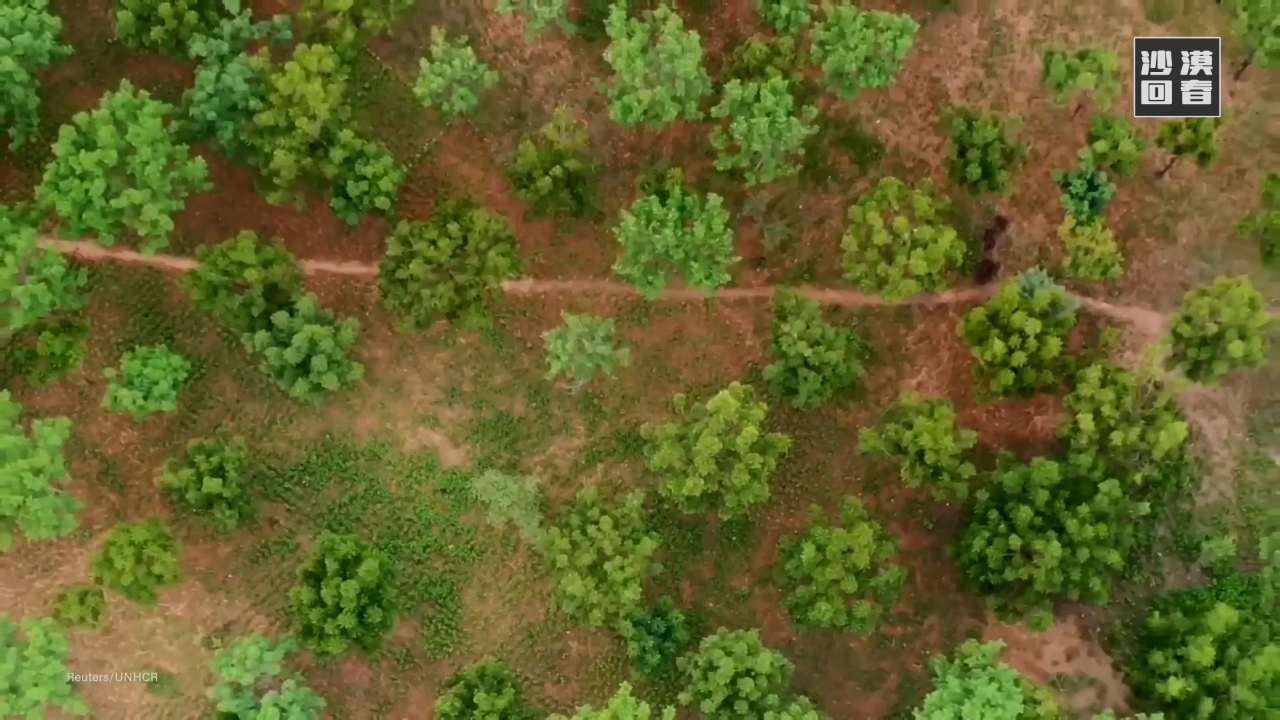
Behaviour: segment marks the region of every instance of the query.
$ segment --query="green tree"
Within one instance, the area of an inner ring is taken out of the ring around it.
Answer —
[[[183,356],[170,350],[165,344],[151,346],[138,346],[122,355],[119,368],[105,368],[103,373],[107,380],[107,389],[102,405],[106,410],[129,412],[137,423],[154,412],[171,413],[177,410],[177,396],[191,377],[192,364]]]
[[[557,108],[551,122],[541,128],[538,133],[522,140],[507,175],[519,199],[529,204],[530,214],[536,217],[562,212],[572,217],[582,217],[588,214],[595,205],[596,191],[594,187],[596,166],[587,153],[587,136],[585,124],[574,119],[565,108]]]
[[[54,597],[51,608],[50,617],[63,627],[80,627],[99,628],[105,623],[105,595],[100,587],[84,584],[75,584],[62,588]]]
[[[97,555],[91,560],[90,569],[94,582],[113,589],[132,601],[147,605],[156,604],[159,590],[177,584],[179,578],[178,561],[179,546],[170,529],[157,517],[149,517],[143,520],[117,524],[106,533],[105,541]]]
[[[36,201],[57,213],[62,233],[74,237],[92,234],[100,245],[112,246],[125,231],[137,235],[141,252],[152,253],[168,244],[167,237],[174,227],[172,215],[184,208],[187,194],[211,188],[204,158],[192,157],[187,146],[176,141],[164,121],[174,108],[133,87],[127,79],[121,81],[119,89],[104,96],[95,110],[74,114],[71,124],[62,126],[53,148],[53,157],[36,189]]]
[[[959,720],[965,718],[981,718],[985,720],[1047,720],[1058,718],[1058,709],[1051,693],[1033,685],[1015,669],[995,658],[1005,645],[999,641],[984,643],[969,638],[955,651],[954,657],[936,656],[930,662],[935,687],[925,698],[921,707],[914,711],[914,720]]]
[[[1126,119],[1115,115],[1095,114],[1091,119],[1086,139],[1086,148],[1092,155],[1098,167],[1105,170],[1110,170],[1122,176],[1130,176],[1134,173],[1138,159],[1148,146],[1148,142],[1138,135],[1135,127]]]
[[[838,393],[855,385],[865,373],[861,361],[866,346],[854,330],[825,323],[818,303],[793,291],[781,288],[775,296],[774,324],[770,347],[771,362],[764,370],[764,378],[777,393],[790,400],[794,406],[802,408],[816,407],[830,400]]]
[[[757,0],[758,7],[765,22],[777,32],[790,36],[798,35],[804,26],[811,21],[814,11],[812,0]]]
[[[177,507],[210,523],[223,532],[233,531],[241,521],[253,513],[252,499],[245,485],[246,449],[242,438],[215,436],[190,440],[181,460],[168,459],[156,481],[157,486]]]
[[[760,717],[767,711],[783,707],[782,694],[795,667],[779,652],[764,646],[756,630],[728,630],[720,627],[715,633],[704,638],[697,649],[678,660],[678,667],[684,676],[685,686],[678,699],[682,705],[696,705],[706,720],[726,720],[749,717]]]
[[[46,618],[27,618],[18,623],[12,622],[7,614],[0,614],[0,687],[5,689],[0,695],[0,716],[7,717],[44,718],[45,708],[56,707],[69,715],[88,716],[90,712],[88,705],[74,689],[66,663],[68,645],[64,635],[53,620]]]
[[[820,65],[824,83],[842,98],[851,98],[864,89],[888,87],[893,84],[905,58],[912,48],[919,24],[908,15],[879,11],[865,11],[850,5],[829,5],[824,6],[824,18],[811,27],[811,54]]]
[[[648,703],[639,700],[632,695],[632,686],[624,681],[615,693],[607,700],[604,708],[598,711],[589,706],[580,707],[571,718],[560,714],[553,714],[546,720],[675,720],[675,708],[666,707],[658,711],[653,710]]]
[[[685,615],[676,609],[670,597],[664,596],[652,608],[636,608],[624,619],[618,623],[617,631],[627,644],[627,653],[633,667],[643,676],[657,676],[673,666],[677,657],[683,653],[691,639]]]
[[[350,535],[339,535],[326,531],[319,536],[313,555],[300,569],[298,583],[288,592],[291,609],[299,624],[299,638],[321,656],[342,654],[353,643],[368,653],[375,651],[395,622],[396,605],[393,593],[395,574],[386,556],[379,550]]]
[[[1064,270],[1069,277],[1096,280],[1118,280],[1123,273],[1124,260],[1117,239],[1100,216],[1083,220],[1069,213],[1058,230],[1058,235],[1065,248]]]
[[[319,36],[346,54],[353,55],[357,48],[358,40],[387,32],[398,17],[414,6],[413,0],[303,0],[299,15],[300,19]]]
[[[133,50],[147,50],[183,54],[193,36],[209,33],[228,12],[227,4],[219,0],[115,0],[114,20],[117,38]]]
[[[813,124],[818,112],[813,105],[797,108],[787,80],[779,76],[773,76],[762,82],[729,81],[722,90],[720,103],[711,110],[713,118],[732,118],[728,126],[714,128],[710,141],[719,154],[715,163],[719,171],[740,171],[749,187],[796,174],[801,169],[795,158],[804,156],[804,143],[818,131]]]
[[[1075,100],[1080,95],[1092,96],[1098,107],[1106,108],[1122,91],[1117,76],[1120,65],[1116,50],[1093,47],[1087,47],[1071,52],[1058,48],[1048,48],[1043,54],[1042,83],[1054,97],[1055,102],[1062,104]],[[1082,98],[1071,114],[1073,119],[1085,105]]]
[[[954,229],[943,221],[950,204],[945,198],[936,194],[930,180],[912,189],[893,176],[882,178],[848,209],[849,224],[841,241],[844,276],[866,292],[879,294],[888,300],[898,300],[924,291],[936,291],[946,287],[946,274],[962,266],[966,249]]]
[[[356,342],[359,325],[355,318],[337,319],[333,311],[322,307],[314,294],[306,294],[288,308],[277,311],[271,317],[271,328],[241,335],[241,340],[246,349],[261,356],[260,369],[291,397],[315,403],[326,395],[354,382],[363,376],[364,366],[347,358],[346,353]]]
[[[358,224],[364,213],[373,212],[386,217],[393,213],[401,186],[406,176],[406,169],[398,163],[388,148],[380,142],[364,139],[352,128],[343,128],[337,135],[328,149],[328,161],[333,182],[329,192],[330,205],[336,214],[351,225]]]
[[[216,245],[202,245],[196,249],[197,266],[183,276],[182,281],[196,307],[211,314],[222,324],[238,333],[254,332],[271,329],[271,318],[276,312],[289,309],[302,294],[302,271],[296,260],[279,237],[262,243],[255,232],[246,230]]]
[[[69,479],[63,447],[70,435],[70,421],[64,417],[34,419],[25,429],[22,422],[22,406],[12,399],[9,390],[0,390],[0,552],[9,550],[19,530],[31,541],[54,539],[69,534],[76,526],[75,514],[81,507],[79,499],[58,487]]]
[[[613,78],[603,89],[610,101],[610,118],[622,125],[645,123],[656,129],[669,124],[682,115],[691,120],[702,118],[699,102],[712,91],[712,83],[703,66],[703,53],[699,33],[685,29],[682,18],[665,2],[653,10],[645,10],[641,17],[628,17],[627,2],[617,1],[611,5],[605,28],[610,41],[603,57],[613,71]]]
[[[218,717],[227,720],[258,720],[272,717],[291,720],[318,720],[327,703],[301,683],[295,674],[287,671],[283,661],[288,654],[297,649],[297,643],[291,635],[277,641],[259,634],[254,634],[237,638],[214,654],[210,667],[216,683],[207,690],[207,696],[214,704]]]
[[[1270,173],[1263,179],[1260,208],[1244,217],[1237,227],[1237,235],[1248,238],[1256,238],[1260,246],[1262,263],[1264,267],[1280,269],[1280,173]]]
[[[1208,285],[1192,289],[1184,297],[1180,309],[1171,316],[1172,363],[1194,382],[1213,384],[1233,369],[1258,367],[1262,364],[1267,348],[1267,330],[1275,321],[1265,309],[1262,296],[1245,276],[1230,278],[1221,276]]]
[[[531,38],[539,34],[549,26],[553,24],[559,27],[564,34],[572,34],[576,29],[569,19],[569,0],[497,0],[496,12],[505,15],[516,14],[522,18],[526,31],[526,37]]]
[[[483,717],[487,720],[542,720],[540,712],[525,700],[523,679],[501,661],[486,659],[457,670],[445,681],[443,693],[435,700],[433,716],[439,720],[472,720]]]
[[[881,429],[866,428],[860,429],[859,446],[862,453],[879,452],[901,460],[900,477],[910,487],[927,486],[938,500],[951,495],[962,498],[968,495],[968,483],[976,474],[976,467],[963,457],[977,445],[977,435],[974,431],[957,427],[957,417],[950,401],[943,399],[925,399],[912,392],[902,393],[885,413]]]
[[[744,83],[760,83],[778,77],[788,81],[804,91],[804,70],[807,65],[807,57],[802,49],[798,48],[796,39],[792,36],[764,37],[756,35],[748,38],[734,49],[732,59],[723,73],[726,81],[738,80]]]
[[[1155,145],[1170,155],[1169,162],[1157,173],[1156,178],[1164,177],[1181,157],[1192,157],[1199,168],[1208,168],[1215,162],[1220,152],[1216,134],[1222,122],[1222,118],[1188,118],[1177,120],[1167,120],[1162,124],[1155,140]]]
[[[0,72],[0,123],[6,127],[11,139],[10,150],[18,150],[39,126],[39,80],[37,71],[50,65],[53,61],[71,55],[72,47],[58,43],[63,21],[58,16],[49,12],[47,0],[0,1]]]
[[[785,536],[779,541],[779,555],[783,562],[782,575],[787,594],[785,603],[794,623],[803,627],[841,628],[864,634],[873,633],[884,610],[894,605],[907,574],[906,569],[889,561],[897,552],[897,540],[870,517],[856,497],[844,496],[838,524],[828,525],[823,510],[817,505],[810,506],[808,527],[802,534]]]
[[[400,221],[387,240],[386,249],[379,266],[378,287],[384,304],[398,315],[404,328],[425,328],[440,317],[453,321],[460,320],[472,324],[483,324],[486,300],[503,282],[519,274],[520,262],[512,229],[504,217],[465,199],[438,200],[428,223]]]
[[[1066,335],[1076,323],[1077,302],[1039,268],[1023,273],[1001,285],[988,303],[966,313],[959,327],[959,332],[969,345],[977,363],[973,373],[985,386],[985,390],[998,395],[1026,395],[1056,387],[1065,367],[1064,355]]]
[[[1264,69],[1271,69],[1280,65],[1280,34],[1277,30],[1280,25],[1280,6],[1273,0],[1232,0],[1233,16],[1231,30],[1243,43],[1247,49],[1247,56],[1235,73],[1233,78],[1238,80],[1249,67],[1255,64]]]
[[[87,342],[90,328],[87,322],[74,318],[64,318],[51,321],[37,321],[25,336],[10,339],[11,366],[15,374],[23,374],[34,387],[42,387],[50,380],[81,367],[87,353]]]
[[[734,382],[704,403],[693,402],[683,393],[675,394],[672,403],[679,422],[647,423],[641,428],[647,467],[660,478],[660,493],[673,501],[684,513],[700,512],[714,506],[723,520],[740,515],[769,497],[769,478],[791,445],[786,435],[764,431],[762,427],[767,415],[767,405],[756,401],[753,387]]]
[[[722,198],[715,193],[699,194],[684,185],[681,170],[670,171],[646,188],[642,182],[643,195],[627,210],[622,211],[620,221],[613,231],[623,251],[612,269],[635,285],[646,299],[656,299],[667,283],[668,271],[680,271],[686,285],[711,293],[717,288],[730,282],[729,267],[740,258],[733,256],[733,234]]]
[[[615,366],[628,366],[631,352],[628,347],[615,347],[614,338],[615,325],[613,320],[589,315],[579,315],[562,312],[562,324],[542,334],[549,370],[546,377],[550,380],[562,376],[569,380],[571,392],[575,393],[594,378],[598,371],[610,379],[616,379]]]
[[[83,289],[87,279],[86,270],[72,266],[66,257],[56,249],[38,247],[35,225],[20,217],[21,210],[0,206],[0,338],[33,326],[46,317],[59,311],[76,310],[83,306]]]
[[[428,56],[419,59],[419,71],[412,93],[423,106],[435,109],[446,124],[453,124],[464,116],[472,114],[479,105],[481,95],[495,86],[499,79],[498,73],[477,57],[465,35],[450,41],[445,30],[437,25],[431,28],[431,44]]]
[[[1078,152],[1078,167],[1071,171],[1053,170],[1050,176],[1061,191],[1061,203],[1067,214],[1084,221],[1092,220],[1103,216],[1107,205],[1116,193],[1116,187],[1102,170],[1098,169],[1091,152],[1085,148]]]
[[[995,192],[1002,193],[1008,190],[1013,176],[1022,168],[1029,151],[1028,143],[1016,141],[1017,130],[1014,123],[1008,124],[997,115],[984,113],[966,108],[959,108],[952,114],[949,124],[949,146],[947,166],[951,178],[971,193]]]

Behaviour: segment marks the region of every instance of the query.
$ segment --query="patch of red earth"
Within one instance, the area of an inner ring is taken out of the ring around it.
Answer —
[[[1113,667],[1112,660],[1091,636],[1075,615],[1058,618],[1053,628],[1043,632],[1031,631],[1020,625],[1007,625],[989,617],[983,636],[983,641],[1000,640],[1007,645],[1000,658],[1038,684],[1044,684],[1057,675],[1086,676],[1090,681],[1090,686],[1059,699],[1071,710],[1081,711],[1100,706],[1121,709],[1126,708],[1128,693],[1122,675]]]

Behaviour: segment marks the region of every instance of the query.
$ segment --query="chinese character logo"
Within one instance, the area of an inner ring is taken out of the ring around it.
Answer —
[[[1157,38],[1140,37],[1134,39],[1134,117],[1184,118],[1221,116],[1221,38],[1201,37]]]

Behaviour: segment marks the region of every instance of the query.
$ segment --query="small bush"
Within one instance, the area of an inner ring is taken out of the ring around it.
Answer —
[[[675,659],[683,653],[691,639],[684,614],[676,610],[670,597],[663,596],[652,608],[633,610],[629,617],[619,623],[618,631],[627,644],[627,653],[633,667],[641,676],[655,676],[674,666]]]
[[[1114,49],[1088,47],[1071,52],[1058,48],[1047,49],[1043,54],[1042,82],[1058,103],[1065,103],[1082,93],[1090,93],[1099,107],[1107,107],[1119,95],[1121,90],[1117,75],[1121,65]]]
[[[1238,368],[1259,367],[1263,362],[1267,348],[1267,331],[1274,321],[1265,308],[1262,295],[1252,285],[1246,276],[1232,278],[1219,277],[1211,284],[1193,289],[1184,296],[1181,307],[1170,319],[1172,350],[1171,362],[1193,382],[1213,384],[1227,373]]]
[[[765,22],[777,32],[789,36],[798,35],[802,28],[810,22],[814,13],[814,6],[811,0],[758,0],[759,9]]]
[[[354,382],[363,376],[364,366],[347,358],[346,353],[355,343],[359,324],[353,317],[338,321],[333,311],[321,307],[314,293],[297,299],[293,305],[272,315],[270,329],[244,334],[241,340],[246,349],[261,356],[260,369],[291,397],[315,403],[326,395]]]
[[[0,338],[11,339],[12,334],[33,326],[55,313],[80,309],[83,305],[87,270],[73,266],[67,257],[56,249],[39,247],[37,231],[40,209],[24,204],[16,206],[0,206]]]
[[[728,630],[720,627],[715,634],[704,637],[696,651],[678,659],[677,664],[685,678],[685,689],[678,695],[681,705],[696,705],[706,720],[735,720],[747,717],[761,717],[766,711],[779,709],[783,704],[782,695],[795,666],[780,653],[765,646],[756,630]]]
[[[87,351],[87,344],[90,328],[87,322],[76,319],[64,318],[49,322],[42,320],[32,325],[30,336],[34,338],[34,344],[28,344],[17,338],[11,339],[12,364],[14,371],[23,374],[33,386],[42,387],[50,381],[75,370],[83,364]]]
[[[489,469],[472,479],[472,496],[486,510],[486,519],[495,526],[503,526],[510,521],[528,541],[539,542],[543,533],[542,493],[536,478],[512,475],[498,470]]]
[[[431,45],[428,56],[420,59],[418,76],[413,88],[413,94],[423,106],[435,109],[446,123],[451,124],[475,111],[483,94],[498,83],[499,74],[478,58],[465,36],[450,41],[445,30],[437,25],[431,29]]]
[[[1072,171],[1051,171],[1053,182],[1061,189],[1061,203],[1067,214],[1086,221],[1101,217],[1117,189],[1104,172],[1098,169],[1090,150],[1081,150],[1078,154],[1078,168]]]
[[[860,432],[860,451],[865,452],[880,452],[902,460],[900,476],[910,487],[927,486],[938,500],[951,495],[962,499],[968,495],[968,481],[976,475],[976,467],[963,457],[978,444],[976,431],[956,428],[956,414],[950,402],[944,399],[924,399],[914,393],[903,393],[885,413],[881,430],[863,428]]]
[[[63,588],[54,596],[50,617],[64,627],[80,627],[99,628],[104,624],[106,607],[104,592],[100,587],[80,584]]]
[[[1237,226],[1237,234],[1245,238],[1255,238],[1259,244],[1262,264],[1266,268],[1280,269],[1280,173],[1270,173],[1263,180],[1261,194],[1261,206],[1258,210],[1247,215]]]
[[[825,323],[819,305],[811,299],[789,290],[780,289],[775,297],[774,325],[770,348],[771,364],[764,369],[764,378],[774,390],[800,408],[809,408],[823,405],[838,393],[856,385],[864,374],[861,358],[866,347],[854,330]]]
[[[1059,228],[1058,235],[1066,250],[1063,268],[1069,277],[1096,280],[1116,280],[1123,274],[1123,257],[1116,237],[1101,218],[1081,219],[1069,214]]]
[[[1222,122],[1222,118],[1188,118],[1177,120],[1167,120],[1162,124],[1154,144],[1172,157],[1160,174],[1166,173],[1179,158],[1191,157],[1200,168],[1208,168],[1215,162],[1220,153],[1216,133]]]
[[[114,589],[132,601],[149,605],[157,602],[159,589],[178,584],[178,544],[171,531],[157,518],[151,517],[144,520],[118,524],[109,530],[101,550],[91,561],[90,568],[95,583]]]
[[[299,14],[301,20],[316,31],[320,37],[340,48],[344,54],[354,54],[359,40],[384,33],[389,30],[396,19],[402,14],[413,7],[413,0],[303,0]]]
[[[373,212],[386,217],[394,212],[400,188],[406,176],[405,168],[397,163],[390,151],[382,143],[361,138],[353,129],[345,128],[339,132],[328,151],[333,183],[329,193],[330,205],[336,214],[351,225],[358,224],[363,214]]]
[[[229,532],[253,512],[252,499],[244,485],[246,450],[243,440],[238,437],[227,440],[219,437],[193,439],[189,443],[181,461],[167,460],[156,482],[160,490],[167,495],[172,503],[181,509],[211,523],[220,531]]]
[[[162,344],[154,346],[139,346],[121,356],[119,369],[107,368],[102,371],[107,380],[107,390],[102,406],[108,410],[129,412],[136,422],[155,412],[171,413],[177,410],[177,395],[191,377],[192,365],[188,360]]]
[[[17,151],[39,127],[40,81],[36,73],[56,60],[72,54],[72,48],[59,42],[62,25],[61,17],[49,12],[47,0],[25,0],[21,2],[7,2],[0,6],[0,36],[7,40],[0,54],[0,86],[5,89],[0,98],[0,126],[5,127],[11,139],[9,149]]]
[[[497,12],[504,15],[517,14],[524,20],[527,39],[540,34],[548,25],[556,24],[564,34],[571,34],[575,29],[569,18],[569,0],[498,0],[496,8]]]
[[[1015,669],[995,658],[1005,645],[1000,640],[981,644],[977,640],[968,639],[956,650],[953,657],[937,656],[930,661],[935,686],[915,713],[916,720],[953,720],[959,718],[981,718],[993,720],[1055,720],[1060,716],[1051,692],[1035,686]]]
[[[1015,140],[1016,131],[998,116],[960,107],[951,117],[949,132],[950,143],[947,166],[951,178],[971,193],[997,192],[1002,193],[1009,189],[1012,178],[1023,166],[1029,151],[1029,145]]]
[[[0,698],[0,714],[6,717],[44,718],[45,708],[56,707],[69,715],[88,716],[90,712],[88,705],[74,689],[66,663],[68,645],[64,635],[53,620],[45,618],[29,618],[15,624],[7,614],[0,613],[0,657],[4,694]]]
[[[258,634],[238,638],[215,654],[210,666],[217,682],[206,693],[215,705],[215,710],[221,720],[256,720],[273,717],[290,720],[318,720],[327,703],[299,681],[295,675],[286,671],[282,660],[298,646],[293,637],[285,637],[277,642]]]
[[[895,80],[920,28],[920,24],[908,15],[875,10],[865,11],[850,5],[825,5],[823,19],[815,23],[810,31],[812,56],[820,65],[823,83],[843,98],[852,98],[863,89],[889,87]]]
[[[668,125],[682,115],[690,120],[701,120],[700,100],[712,91],[712,83],[703,66],[703,51],[698,33],[684,28],[683,18],[667,4],[661,4],[656,9],[643,11],[641,17],[628,17],[627,3],[615,2],[610,6],[605,28],[610,41],[603,57],[613,71],[613,77],[603,90],[610,99],[610,118],[623,126],[646,123],[655,129]]]
[[[507,175],[519,199],[529,204],[530,213],[536,217],[563,213],[571,217],[587,216],[595,206],[596,191],[594,187],[596,166],[586,153],[587,137],[584,123],[575,120],[562,108],[557,108],[551,121],[536,134],[521,141]]]
[[[116,0],[114,17],[117,37],[133,50],[149,50],[182,54],[193,36],[210,33],[227,14],[222,0]]]
[[[368,653],[376,650],[394,623],[396,608],[393,594],[394,574],[388,561],[381,551],[367,545],[352,535],[338,535],[326,531],[321,534],[311,558],[301,567],[298,584],[290,590],[289,597],[292,610],[300,625],[299,637],[319,655],[335,655],[343,653],[353,643]]]
[[[67,535],[76,528],[76,513],[82,507],[79,499],[58,487],[69,479],[63,445],[70,436],[71,422],[64,417],[34,419],[25,429],[22,422],[22,406],[12,400],[9,390],[0,390],[0,467],[0,553],[12,548],[16,533],[20,531],[31,541],[53,539]]]
[[[1148,148],[1148,143],[1138,135],[1135,127],[1127,119],[1112,115],[1099,114],[1092,117],[1086,140],[1086,148],[1094,158],[1099,168],[1112,171],[1122,176],[1131,176],[1134,172],[1140,156]]]
[[[794,37],[787,35],[769,38],[756,35],[748,38],[734,49],[732,59],[724,73],[725,81],[739,80],[743,83],[761,83],[776,77],[788,81],[797,87],[804,87],[804,69],[807,63],[807,56],[798,47]]]
[[[271,319],[276,312],[289,309],[302,294],[302,271],[295,258],[278,237],[262,243],[253,231],[241,231],[237,236],[215,245],[202,245],[195,250],[199,265],[183,276],[182,281],[197,308],[212,315],[221,323],[237,333],[252,333],[272,328]]]
[[[616,379],[615,366],[627,366],[629,362],[629,347],[615,347],[613,338],[615,326],[613,320],[587,315],[575,315],[563,311],[561,325],[542,334],[549,367],[546,377],[550,380],[563,375],[571,382],[571,391],[576,392],[600,372],[610,379]]]
[[[796,160],[804,155],[804,145],[819,129],[813,124],[818,112],[813,105],[797,107],[788,80],[775,76],[760,82],[729,81],[722,89],[720,103],[711,110],[712,118],[731,118],[729,126],[714,128],[710,140],[718,155],[715,162],[717,170],[741,172],[747,186],[767,183],[796,174],[801,169]]]
[[[675,720],[675,709],[671,707],[662,708],[657,715],[649,704],[635,698],[632,694],[632,689],[630,683],[622,682],[618,691],[607,700],[605,708],[601,710],[596,710],[588,706],[580,707],[571,718],[558,714],[551,715],[548,720]]]
[[[482,717],[488,720],[543,720],[540,711],[525,701],[522,679],[502,661],[484,660],[456,671],[445,681],[443,693],[436,700],[434,706],[434,717],[438,720],[474,720]]]

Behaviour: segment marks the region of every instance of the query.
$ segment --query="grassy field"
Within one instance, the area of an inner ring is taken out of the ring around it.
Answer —
[[[531,699],[556,712],[605,698],[629,675],[624,646],[611,634],[574,624],[547,608],[551,585],[542,560],[512,528],[494,530],[466,491],[472,476],[491,467],[538,476],[550,516],[582,486],[654,489],[641,457],[640,424],[669,416],[671,395],[758,379],[767,359],[771,306],[761,301],[647,302],[629,297],[566,293],[509,297],[495,306],[492,329],[397,332],[372,283],[315,275],[307,283],[329,305],[361,321],[362,381],[314,406],[292,402],[264,377],[238,341],[192,307],[174,272],[110,263],[90,266],[90,350],[82,368],[38,389],[0,365],[0,374],[30,414],[71,417],[71,490],[86,504],[76,533],[60,541],[20,544],[0,558],[0,610],[19,617],[43,615],[59,587],[86,579],[105,530],[120,520],[171,514],[153,483],[161,465],[193,439],[223,427],[248,439],[260,512],[256,521],[225,536],[175,516],[184,578],[149,608],[111,596],[105,629],[70,631],[70,666],[79,673],[160,670],[163,684],[81,684],[96,719],[191,718],[208,713],[209,658],[226,640],[245,633],[286,630],[285,604],[300,561],[321,529],[360,533],[400,565],[401,618],[380,654],[301,659],[306,678],[338,718],[427,718],[441,682],[453,669],[486,656],[502,657],[529,678]],[[1050,170],[1071,167],[1088,125],[1040,89],[1040,53],[1049,44],[1113,46],[1127,65],[1134,35],[1222,35],[1227,58],[1238,53],[1218,6],[1207,0],[878,0],[870,5],[912,14],[923,25],[896,85],[844,102],[820,98],[824,129],[797,179],[786,181],[761,217],[749,217],[746,191],[714,173],[706,126],[682,121],[659,133],[614,125],[595,82],[606,75],[602,40],[548,33],[527,44],[519,19],[497,15],[483,0],[419,0],[386,37],[374,39],[356,65],[360,115],[412,171],[398,199],[401,216],[424,220],[442,193],[468,194],[512,223],[528,277],[607,278],[618,248],[609,230],[642,171],[677,163],[701,185],[723,194],[738,221],[736,286],[806,283],[840,286],[839,242],[849,201],[881,175],[935,179],[956,201],[958,229],[976,236],[997,211],[1013,221],[1001,253],[1005,275],[1056,257],[1060,209]],[[1050,682],[1074,708],[1124,705],[1126,689],[1097,640],[1113,609],[1062,607],[1054,630],[1041,634],[994,620],[981,599],[962,590],[946,549],[960,510],[902,485],[892,467],[856,452],[858,435],[903,388],[950,398],[989,459],[999,447],[1028,458],[1053,446],[1062,398],[980,400],[975,394],[969,349],[954,331],[967,306],[836,309],[871,345],[865,388],[856,396],[810,412],[771,401],[769,426],[793,438],[767,504],[745,519],[727,522],[655,509],[663,570],[645,592],[673,596],[701,628],[755,628],[798,666],[793,684],[835,719],[907,717],[929,688],[927,659],[973,636],[1005,639],[1007,660],[1037,681]],[[1207,170],[1186,162],[1158,181],[1159,153],[1148,153],[1134,178],[1123,178],[1107,219],[1124,243],[1128,271],[1118,283],[1072,285],[1082,294],[1168,313],[1188,288],[1222,274],[1246,274],[1274,302],[1280,277],[1257,268],[1257,245],[1233,238],[1236,220],[1256,205],[1260,180],[1280,159],[1275,73],[1253,70],[1225,86],[1221,160]],[[797,630],[783,610],[775,572],[778,539],[803,527],[810,504],[833,508],[851,493],[899,538],[910,576],[901,600],[872,635]],[[1182,398],[1208,465],[1200,510],[1207,517],[1252,530],[1273,523],[1280,456],[1280,361]],[[374,218],[349,227],[317,196],[307,208],[272,207],[256,192],[252,172],[197,146],[209,164],[214,190],[190,197],[168,251],[183,254],[246,229],[281,238],[299,258],[376,263],[388,227]],[[127,51],[113,39],[109,0],[53,0],[75,54],[43,73],[47,135],[126,78],[174,101],[193,75],[191,62]],[[562,105],[589,122],[592,152],[601,166],[602,221],[529,221],[503,175],[517,143]],[[974,200],[946,180],[940,112],[953,104],[979,107],[1021,118],[1031,157],[1006,196]],[[414,101],[409,87],[432,25],[467,35],[503,78],[471,121],[446,129]],[[565,310],[613,316],[633,353],[619,380],[571,394],[547,380],[540,336]],[[164,341],[196,363],[176,413],[137,422],[101,409],[105,368],[133,345]],[[679,9],[701,36],[713,76],[738,41],[765,30],[746,0],[686,0]],[[28,200],[47,156],[39,141],[18,156],[0,148],[0,201]],[[1127,592],[1186,580],[1172,567],[1167,577],[1146,578]],[[657,682],[640,686],[650,699],[671,700],[676,688]],[[291,10],[291,2],[258,0],[258,14]],[[1113,110],[1129,115],[1128,84]],[[782,229],[782,241],[766,240],[765,225]],[[1150,137],[1159,121],[1138,120]]]

